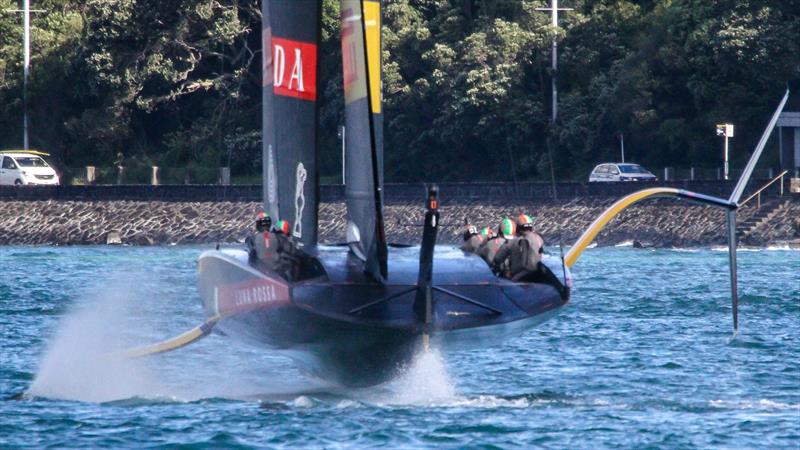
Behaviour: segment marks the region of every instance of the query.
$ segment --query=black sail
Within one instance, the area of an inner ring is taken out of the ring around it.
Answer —
[[[387,273],[387,249],[383,219],[383,196],[382,192],[383,168],[381,98],[380,18],[380,2],[372,0],[341,0],[343,75],[345,95],[346,132],[346,167],[347,239],[351,249],[364,263],[364,270],[380,282],[386,281]]]
[[[317,95],[318,90],[317,51],[319,45],[320,9],[318,0],[262,0],[263,94],[263,191],[265,208],[275,220],[289,220],[292,234],[300,245],[306,247],[315,246],[317,242],[318,184],[317,159],[316,155],[318,110]]]

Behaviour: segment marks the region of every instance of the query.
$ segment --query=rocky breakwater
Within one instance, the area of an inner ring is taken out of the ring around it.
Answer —
[[[248,226],[260,206],[256,203],[220,202],[165,202],[109,201],[88,202],[76,201],[13,201],[0,203],[0,244],[11,245],[87,245],[106,244],[109,238],[117,236],[122,244],[139,245],[193,244],[243,241]]]
[[[242,243],[252,226],[252,221],[261,205],[255,202],[38,201],[0,201],[0,245],[99,245],[118,239],[123,244],[134,245]],[[717,209],[663,199],[641,203],[625,211],[612,221],[596,239],[598,245],[613,245],[634,240],[658,247],[686,247],[726,244],[724,213]],[[444,201],[440,207],[442,228],[439,237],[439,243],[458,243],[465,219],[475,225],[496,227],[501,218],[525,212],[535,217],[535,225],[550,245],[560,242],[571,244],[615,199],[593,199],[581,198],[558,203],[543,201],[499,201],[457,200]],[[790,199],[764,224],[752,231],[744,241],[751,245],[766,245],[797,241],[800,237],[800,198]],[[391,242],[418,244],[421,238],[424,211],[420,202],[388,202],[385,207],[386,234]],[[345,205],[341,201],[320,204],[320,240],[324,243],[339,243],[345,240]],[[748,206],[739,211],[738,220],[742,223],[758,212],[756,208]]]

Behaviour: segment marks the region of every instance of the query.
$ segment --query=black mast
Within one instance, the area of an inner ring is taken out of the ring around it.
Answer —
[[[279,219],[290,221],[291,232],[300,245],[307,247],[315,246],[317,242],[318,184],[317,155],[318,93],[317,53],[321,20],[319,2],[315,0],[262,0],[263,82],[263,182],[265,208],[275,221]]]

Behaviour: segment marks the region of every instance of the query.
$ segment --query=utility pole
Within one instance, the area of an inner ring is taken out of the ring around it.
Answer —
[[[554,128],[556,124],[558,116],[557,89],[557,63],[558,45],[556,31],[558,27],[558,15],[559,11],[572,11],[574,8],[558,8],[558,0],[551,0],[551,8],[536,8],[536,10],[543,11],[550,11],[552,20],[551,24],[553,28],[552,53],[551,69],[552,69],[551,83],[552,87],[552,108],[551,123]],[[554,200],[557,199],[554,170],[554,164],[552,146],[548,144],[548,154],[550,162],[551,175],[553,195]]]
[[[729,138],[734,137],[734,125],[725,123],[727,124],[716,124],[716,132],[717,136],[724,136],[725,139],[724,144],[724,179],[729,180]]]
[[[622,132],[620,132],[620,140],[621,158],[621,162],[624,163],[625,163],[624,144],[624,136]]]
[[[558,48],[557,37],[554,33],[552,44],[552,59],[551,63],[552,75],[552,115],[551,120],[554,125],[556,123],[558,114],[557,101],[557,60]],[[558,11],[572,11],[574,8],[558,8],[558,0],[551,0],[551,8],[536,8],[536,10],[543,11],[551,11],[551,24],[554,31],[558,28]]]
[[[5,10],[5,12],[23,13],[23,38],[24,52],[23,75],[23,150],[29,149],[28,129],[29,125],[27,103],[27,90],[30,65],[30,12],[46,12],[46,10],[30,10],[30,0],[23,0],[23,8],[20,10]]]

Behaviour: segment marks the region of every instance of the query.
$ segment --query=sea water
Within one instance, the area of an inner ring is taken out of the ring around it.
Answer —
[[[196,260],[204,247],[4,247],[0,255],[0,447],[138,447],[145,446],[322,448],[406,447],[697,448],[796,448],[800,445],[800,251],[785,249],[739,251],[740,332],[733,340],[726,252],[715,249],[660,250],[625,248],[588,249],[574,267],[575,288],[572,300],[556,318],[499,346],[443,355],[436,349],[420,354],[394,382],[368,389],[348,390],[304,377],[285,356],[246,346],[217,333],[171,354],[133,360],[113,357],[116,350],[169,338],[198,324],[204,319],[196,289]]]

